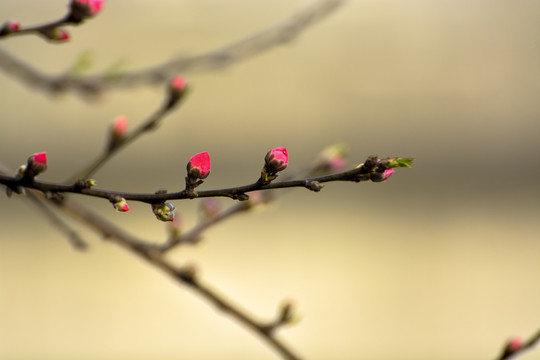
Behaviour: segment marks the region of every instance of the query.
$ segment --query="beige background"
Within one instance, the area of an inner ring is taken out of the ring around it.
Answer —
[[[186,161],[196,152],[210,151],[214,168],[203,189],[247,184],[256,178],[267,149],[285,145],[290,151],[289,173],[305,167],[323,146],[337,142],[349,143],[351,167],[373,154],[416,157],[414,169],[401,169],[386,183],[330,183],[319,195],[297,188],[263,211],[243,215],[210,230],[200,246],[178,249],[174,254],[180,264],[195,263],[208,283],[261,318],[271,318],[282,299],[295,299],[303,321],[279,334],[304,358],[317,359],[493,359],[509,336],[529,336],[540,328],[540,191],[539,186],[540,2],[524,0],[427,1],[352,1],[289,45],[218,72],[187,75],[195,90],[183,107],[167,119],[160,129],[122,152],[95,176],[101,188],[151,192],[159,188],[182,189]],[[117,247],[80,228],[92,247],[86,254],[73,251],[59,233],[31,205],[20,198],[0,197],[0,359],[272,359],[276,356],[246,330],[185,289]],[[152,65],[179,54],[191,54],[216,48],[282,20],[303,5],[305,1],[147,1],[108,0],[101,14],[81,27],[71,28],[72,42],[56,46],[31,36],[1,40],[1,47],[48,73],[63,71],[86,49],[95,55],[94,71],[101,71],[120,59],[131,69]],[[105,130],[115,116],[123,114],[134,124],[143,120],[162,101],[161,87],[111,92],[98,102],[86,102],[71,94],[55,97],[35,91],[0,72],[0,161],[14,169],[32,152],[47,151],[50,165],[43,180],[60,181],[85,165],[103,146]],[[153,218],[147,205],[133,203],[130,214],[118,214],[103,200],[77,198],[138,235],[157,241],[165,238],[164,226]],[[63,15],[66,0],[1,0],[0,17],[34,24]],[[188,228],[195,224],[197,201],[175,202]],[[527,358],[539,359],[539,349]]]

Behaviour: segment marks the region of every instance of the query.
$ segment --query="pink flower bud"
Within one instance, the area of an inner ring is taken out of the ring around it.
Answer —
[[[89,5],[93,13],[93,14],[97,14],[101,9],[104,2],[104,0],[89,0]]]
[[[18,31],[20,27],[20,23],[17,21],[9,21],[8,23],[8,27],[10,31],[10,32],[14,32]]]
[[[64,29],[60,29],[56,28],[53,33],[53,37],[49,38],[52,40],[60,42],[66,42],[70,40],[70,35],[68,31]]]
[[[36,176],[40,173],[46,170],[47,166],[47,159],[46,152],[40,152],[42,153],[37,153],[30,156],[27,160],[27,166],[22,166],[19,170],[19,174],[26,177],[32,178]]]
[[[522,347],[523,343],[521,339],[519,338],[512,338],[508,343],[508,349],[512,351],[516,351],[520,349]]]
[[[73,0],[71,5],[72,11],[77,12],[81,12],[81,14],[76,14],[82,16],[82,18],[92,16],[100,12],[103,4],[104,0]]]
[[[29,161],[30,160],[35,164],[37,164],[43,166],[47,166],[47,159],[46,152],[42,152],[40,153],[34,154],[30,157]]]
[[[275,173],[283,170],[287,167],[288,163],[288,153],[286,148],[282,147],[278,147],[271,150],[266,154],[265,159],[265,167],[267,172],[271,173]]]
[[[125,134],[128,124],[128,120],[123,116],[118,116],[114,121],[109,131],[108,147],[108,151],[111,151],[119,145],[124,139]]]
[[[344,170],[346,165],[346,156],[347,150],[345,144],[336,144],[327,147],[319,154],[315,162],[312,170],[314,174],[319,174],[332,173],[339,172]]]
[[[388,179],[395,171],[393,168],[391,168],[384,171],[384,180]]]
[[[168,109],[170,109],[178,103],[186,94],[188,90],[188,84],[186,80],[182,76],[177,76],[169,83],[168,88],[168,98],[165,107]]]
[[[115,120],[113,124],[113,131],[116,136],[121,137],[125,134],[128,124],[127,118],[124,116],[118,116]]]
[[[192,179],[202,179],[206,178],[209,174],[211,168],[210,159],[208,152],[204,152],[195,155],[192,157],[187,165],[188,177]]]
[[[384,170],[384,172],[375,172],[371,173],[371,180],[374,182],[381,182],[386,180],[396,171],[392,168]]]
[[[129,206],[127,202],[124,198],[121,198],[117,201],[113,202],[113,205],[116,211],[119,212],[127,212],[130,210]]]
[[[17,21],[6,21],[0,28],[0,36],[5,36],[9,34],[13,33],[19,30],[20,26],[20,23]]]
[[[187,82],[184,77],[178,76],[171,81],[171,88],[175,90],[180,91],[184,89],[187,85]]]

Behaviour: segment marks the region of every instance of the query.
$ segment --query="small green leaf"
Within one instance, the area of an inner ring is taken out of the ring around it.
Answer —
[[[408,168],[412,167],[412,164],[414,160],[414,158],[395,158],[391,159],[388,160],[390,160],[389,165],[390,168],[400,167],[404,167]]]
[[[114,80],[114,79],[119,77],[122,73],[126,71],[129,61],[125,57],[114,62],[110,65],[109,65],[105,71],[105,75],[108,81],[109,80]]]
[[[95,57],[93,51],[87,50],[80,54],[71,67],[69,73],[73,75],[81,75],[86,72],[88,72],[93,65],[95,61]]]

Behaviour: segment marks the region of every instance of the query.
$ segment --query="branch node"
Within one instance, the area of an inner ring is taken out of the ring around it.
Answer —
[[[245,193],[241,193],[232,195],[232,200],[246,201],[250,199],[249,195],[248,195]]]
[[[304,186],[308,189],[315,192],[318,192],[325,186],[322,184],[317,181],[305,179]]]

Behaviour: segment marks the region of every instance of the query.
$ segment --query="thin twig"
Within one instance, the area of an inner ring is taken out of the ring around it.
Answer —
[[[67,73],[56,75],[45,74],[14,57],[4,50],[0,49],[0,67],[5,73],[14,77],[30,86],[46,92],[62,93],[69,91],[74,91],[86,96],[90,96],[110,89],[129,88],[138,85],[144,85],[159,84],[178,74],[185,74],[190,72],[220,69],[251,57],[277,46],[287,44],[312,25],[329,15],[342,4],[345,0],[318,0],[278,24],[256,34],[214,50],[205,53],[177,58],[158,65],[136,71],[112,74],[99,74],[84,76],[78,76]]]
[[[540,342],[540,330],[529,339],[529,340],[522,344],[520,339],[514,339],[510,341],[506,344],[497,360],[506,360],[517,357],[524,354],[526,351],[530,350]],[[517,340],[517,343],[513,342]]]
[[[109,240],[121,246],[142,258],[163,271],[178,283],[186,286],[205,299],[216,306],[221,311],[227,314],[256,334],[285,359],[293,360],[300,359],[283,342],[275,337],[273,332],[268,332],[266,326],[255,320],[244,311],[205,284],[201,282],[197,274],[190,269],[179,268],[168,262],[159,249],[152,245],[125,232],[112,223],[95,213],[71,201],[66,200],[57,204],[62,211],[86,224]]]
[[[179,235],[171,238],[165,243],[159,247],[161,252],[165,252],[180,244],[194,244],[200,241],[202,233],[210,227],[215,225],[234,215],[244,212],[251,208],[251,203],[243,201],[233,205],[217,214],[209,219],[199,223],[188,232]]]
[[[164,105],[163,105],[133,131],[121,139],[111,147],[106,147],[102,153],[83,170],[66,180],[65,184],[70,184],[75,182],[80,179],[87,179],[101,167],[115,154],[120,150],[137,139],[138,137],[147,132],[156,128],[164,117],[172,109]]]
[[[78,232],[73,229],[64,221],[53,212],[42,199],[31,192],[29,192],[25,195],[59,231],[64,234],[74,249],[82,251],[86,249],[88,245],[81,237]]]
[[[192,199],[194,196],[199,198],[212,197],[228,197],[234,199],[247,199],[246,193],[259,190],[265,190],[282,188],[301,187],[314,191],[321,191],[322,183],[338,181],[352,181],[357,182],[370,180],[376,175],[381,174],[389,168],[388,164],[400,158],[389,158],[380,160],[375,157],[369,157],[365,163],[356,168],[338,173],[304,179],[270,183],[266,184],[257,181],[251,184],[236,187],[212,190],[200,191],[196,193],[183,191],[168,193],[135,193],[88,188],[83,186],[78,182],[69,185],[49,182],[43,182],[32,179],[4,175],[0,174],[0,183],[12,188],[22,187],[39,190],[45,193],[72,193],[107,199],[122,198],[126,200],[138,201],[152,204],[170,200]],[[373,167],[366,164],[377,163]]]

